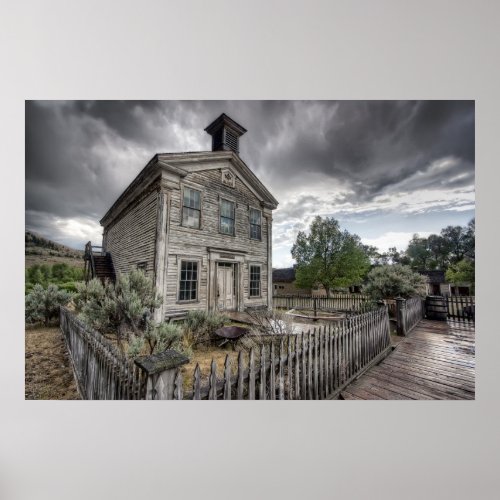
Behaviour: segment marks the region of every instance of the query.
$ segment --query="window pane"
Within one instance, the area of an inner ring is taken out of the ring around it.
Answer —
[[[233,235],[234,233],[234,220],[223,217],[221,217],[221,232],[225,234]]]
[[[260,211],[255,209],[251,209],[250,212],[250,223],[260,225],[261,223],[261,213]]]
[[[198,263],[194,261],[181,261],[181,269],[179,287],[179,300],[197,300],[197,288],[198,280],[197,282],[198,272]]]
[[[250,228],[250,237],[253,239],[261,239],[261,227],[257,225],[253,225],[253,223]]]
[[[260,296],[260,266],[250,266],[250,296]]]
[[[182,223],[184,226],[198,228],[200,227],[200,211],[189,208],[184,207],[183,210],[183,221]]]
[[[234,203],[226,200],[221,200],[221,216],[229,218],[234,219]]]
[[[201,206],[200,200],[201,200],[200,192],[196,190],[188,188],[184,188],[184,200],[183,204],[185,208],[186,207],[195,209],[200,210]]]

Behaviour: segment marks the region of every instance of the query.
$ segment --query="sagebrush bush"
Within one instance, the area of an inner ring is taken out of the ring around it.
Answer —
[[[180,325],[165,322],[158,324],[149,324],[143,336],[131,335],[128,344],[127,357],[134,358],[142,354],[150,354],[159,353],[169,349],[174,349],[187,355],[192,354],[184,346],[182,341],[183,337],[183,330]]]
[[[185,342],[193,346],[202,343],[207,343],[214,339],[216,330],[229,323],[229,318],[226,316],[218,312],[211,312],[200,310],[196,310],[188,312],[188,313],[183,325],[184,329]]]
[[[98,330],[111,333],[116,333],[119,343],[123,339],[128,339],[131,334],[143,338],[148,327],[152,310],[161,304],[161,297],[157,294],[153,281],[142,270],[136,269],[127,274],[119,274],[115,284],[108,281],[103,285],[97,278],[84,285],[78,285],[78,293],[74,300],[75,305],[83,320]]]
[[[367,275],[367,285],[365,288],[365,293],[375,300],[400,297],[407,298],[414,296],[425,296],[426,292],[426,277],[414,271],[408,266],[397,264],[392,265],[385,265],[373,268]]]
[[[35,284],[32,290],[25,298],[25,318],[26,322],[31,323],[43,322],[48,325],[50,320],[58,316],[60,306],[65,305],[71,300],[72,295],[64,290],[60,290],[55,284],[50,284],[45,288],[40,284]]]

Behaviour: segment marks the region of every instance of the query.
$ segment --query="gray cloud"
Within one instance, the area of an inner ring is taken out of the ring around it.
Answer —
[[[162,152],[210,149],[210,137],[202,130],[223,111],[247,128],[248,132],[241,140],[241,156],[281,202],[276,215],[277,223],[292,219],[297,221],[315,212],[350,210],[365,203],[377,205],[376,201],[400,192],[413,192],[421,190],[458,190],[474,184],[474,101],[91,101],[27,101],[26,106],[26,225],[34,230],[43,221],[43,230],[48,237],[59,235],[52,221],[63,219],[80,221],[83,227],[90,221],[98,221],[122,191],[155,153]],[[459,207],[460,200],[449,203]]]

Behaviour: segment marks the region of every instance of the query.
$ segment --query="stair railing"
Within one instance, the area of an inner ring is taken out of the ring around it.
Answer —
[[[102,246],[93,246],[89,240],[85,246],[84,261],[85,259],[85,281],[87,282],[95,277],[96,277],[96,270],[95,266],[94,255],[105,255],[105,253]]]

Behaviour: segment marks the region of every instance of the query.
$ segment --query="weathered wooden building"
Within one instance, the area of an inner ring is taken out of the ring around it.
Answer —
[[[258,306],[272,307],[272,212],[279,203],[239,156],[239,139],[247,130],[223,113],[205,129],[212,137],[212,151],[156,154],[117,200],[100,221],[103,228],[103,253],[110,255],[115,273],[125,273],[134,268],[141,268],[154,279],[158,291],[163,297],[163,305],[155,312],[155,319],[174,317],[190,309],[217,310],[243,310],[247,307]]]

